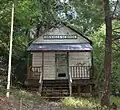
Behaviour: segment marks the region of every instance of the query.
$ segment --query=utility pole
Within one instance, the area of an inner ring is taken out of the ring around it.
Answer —
[[[10,98],[9,97],[10,91],[9,92],[10,88],[10,83],[11,71],[11,67],[12,53],[12,47],[13,33],[13,29],[14,15],[14,4],[12,4],[12,10],[11,23],[11,28],[10,39],[10,43],[9,56],[9,60],[8,69],[8,73],[7,86],[7,90],[6,97]]]

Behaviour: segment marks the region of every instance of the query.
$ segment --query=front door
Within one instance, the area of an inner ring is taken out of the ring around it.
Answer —
[[[56,56],[56,78],[59,79],[67,79],[68,77],[68,73],[67,75],[68,71],[67,73],[68,67],[67,69],[68,63],[67,64],[68,60],[67,53],[65,52],[63,53],[56,53],[55,58]]]

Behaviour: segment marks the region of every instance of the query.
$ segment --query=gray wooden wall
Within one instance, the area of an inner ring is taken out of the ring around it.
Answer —
[[[53,79],[53,81],[56,77],[56,73],[55,60],[55,52],[45,52],[44,55],[44,74],[43,78],[46,79]],[[83,65],[84,66],[89,66],[93,65],[91,63],[91,53],[89,52],[69,52],[69,66]],[[36,66],[39,67],[37,66],[42,66],[42,53],[38,52],[35,53],[34,51],[32,58],[32,66]]]

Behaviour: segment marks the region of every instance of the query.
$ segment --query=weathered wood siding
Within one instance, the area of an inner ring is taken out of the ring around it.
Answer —
[[[44,79],[55,79],[56,74],[55,73],[55,53],[53,52],[45,52],[44,55]]]
[[[53,79],[53,81],[56,77],[56,73],[55,58],[55,52],[44,52],[44,73],[43,78],[46,79]],[[91,52],[69,52],[69,66],[89,66],[93,65],[91,63]],[[40,53],[36,52],[38,53],[33,53],[32,64],[32,66],[38,66],[36,67],[42,66],[42,53],[38,52]],[[75,76],[75,75],[77,76],[75,77],[79,76],[83,77],[84,80],[84,76],[85,77],[89,78],[90,76],[91,75],[87,73],[89,72],[85,72],[90,70],[83,70],[80,72],[78,72],[76,71],[80,71],[78,70],[76,70],[74,71],[77,72],[78,73],[76,74],[76,72],[74,75],[71,76]],[[81,75],[77,75],[78,74],[79,74]]]
[[[61,27],[56,28],[58,27],[54,28],[51,29],[41,36],[40,36],[32,43],[44,43],[42,44],[47,43],[89,43],[89,41],[84,38],[80,35],[69,28],[65,26],[61,26]],[[65,38],[61,39],[56,39],[46,40],[42,37],[45,35],[56,35],[54,36],[61,35],[71,35],[69,36],[73,35],[77,35],[79,37],[76,39],[63,39]]]
[[[38,52],[40,53],[37,52],[38,53],[33,52],[35,53],[32,53],[32,66],[42,66],[42,53]]]
[[[70,52],[69,55],[69,66],[91,66],[92,65],[91,62],[91,53],[89,52]],[[81,78],[82,77],[86,77],[89,78],[90,76],[91,75],[87,73],[86,70],[82,70],[80,73]],[[75,72],[76,77],[79,76],[79,74],[78,76]],[[78,73],[80,72],[77,72],[79,70],[74,71],[76,72]],[[88,69],[87,71],[89,71]],[[74,76],[73,74],[72,76]]]
[[[53,52],[44,52],[44,73],[43,78],[46,79],[55,79],[55,74],[56,76],[55,71],[55,53]],[[36,52],[38,53],[33,53],[32,62],[32,66],[42,66],[42,53],[38,52],[40,53]]]

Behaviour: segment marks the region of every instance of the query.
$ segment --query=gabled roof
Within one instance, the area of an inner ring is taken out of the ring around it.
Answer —
[[[72,30],[77,33],[90,42],[91,46],[92,45],[92,41],[88,38],[86,37],[81,33],[70,26],[64,23],[62,24],[64,25]]]
[[[41,51],[46,50],[51,50],[49,51],[53,50],[57,51],[58,50],[69,50],[71,51],[76,50],[81,51],[85,50],[89,51],[92,50],[92,46],[90,44],[92,43],[88,38],[84,36],[80,33],[69,26],[68,26],[64,24],[60,24],[62,25],[57,25],[57,26],[50,29],[45,33],[40,36],[40,37],[33,41],[31,45],[28,48],[28,50],[32,51],[37,50]]]

